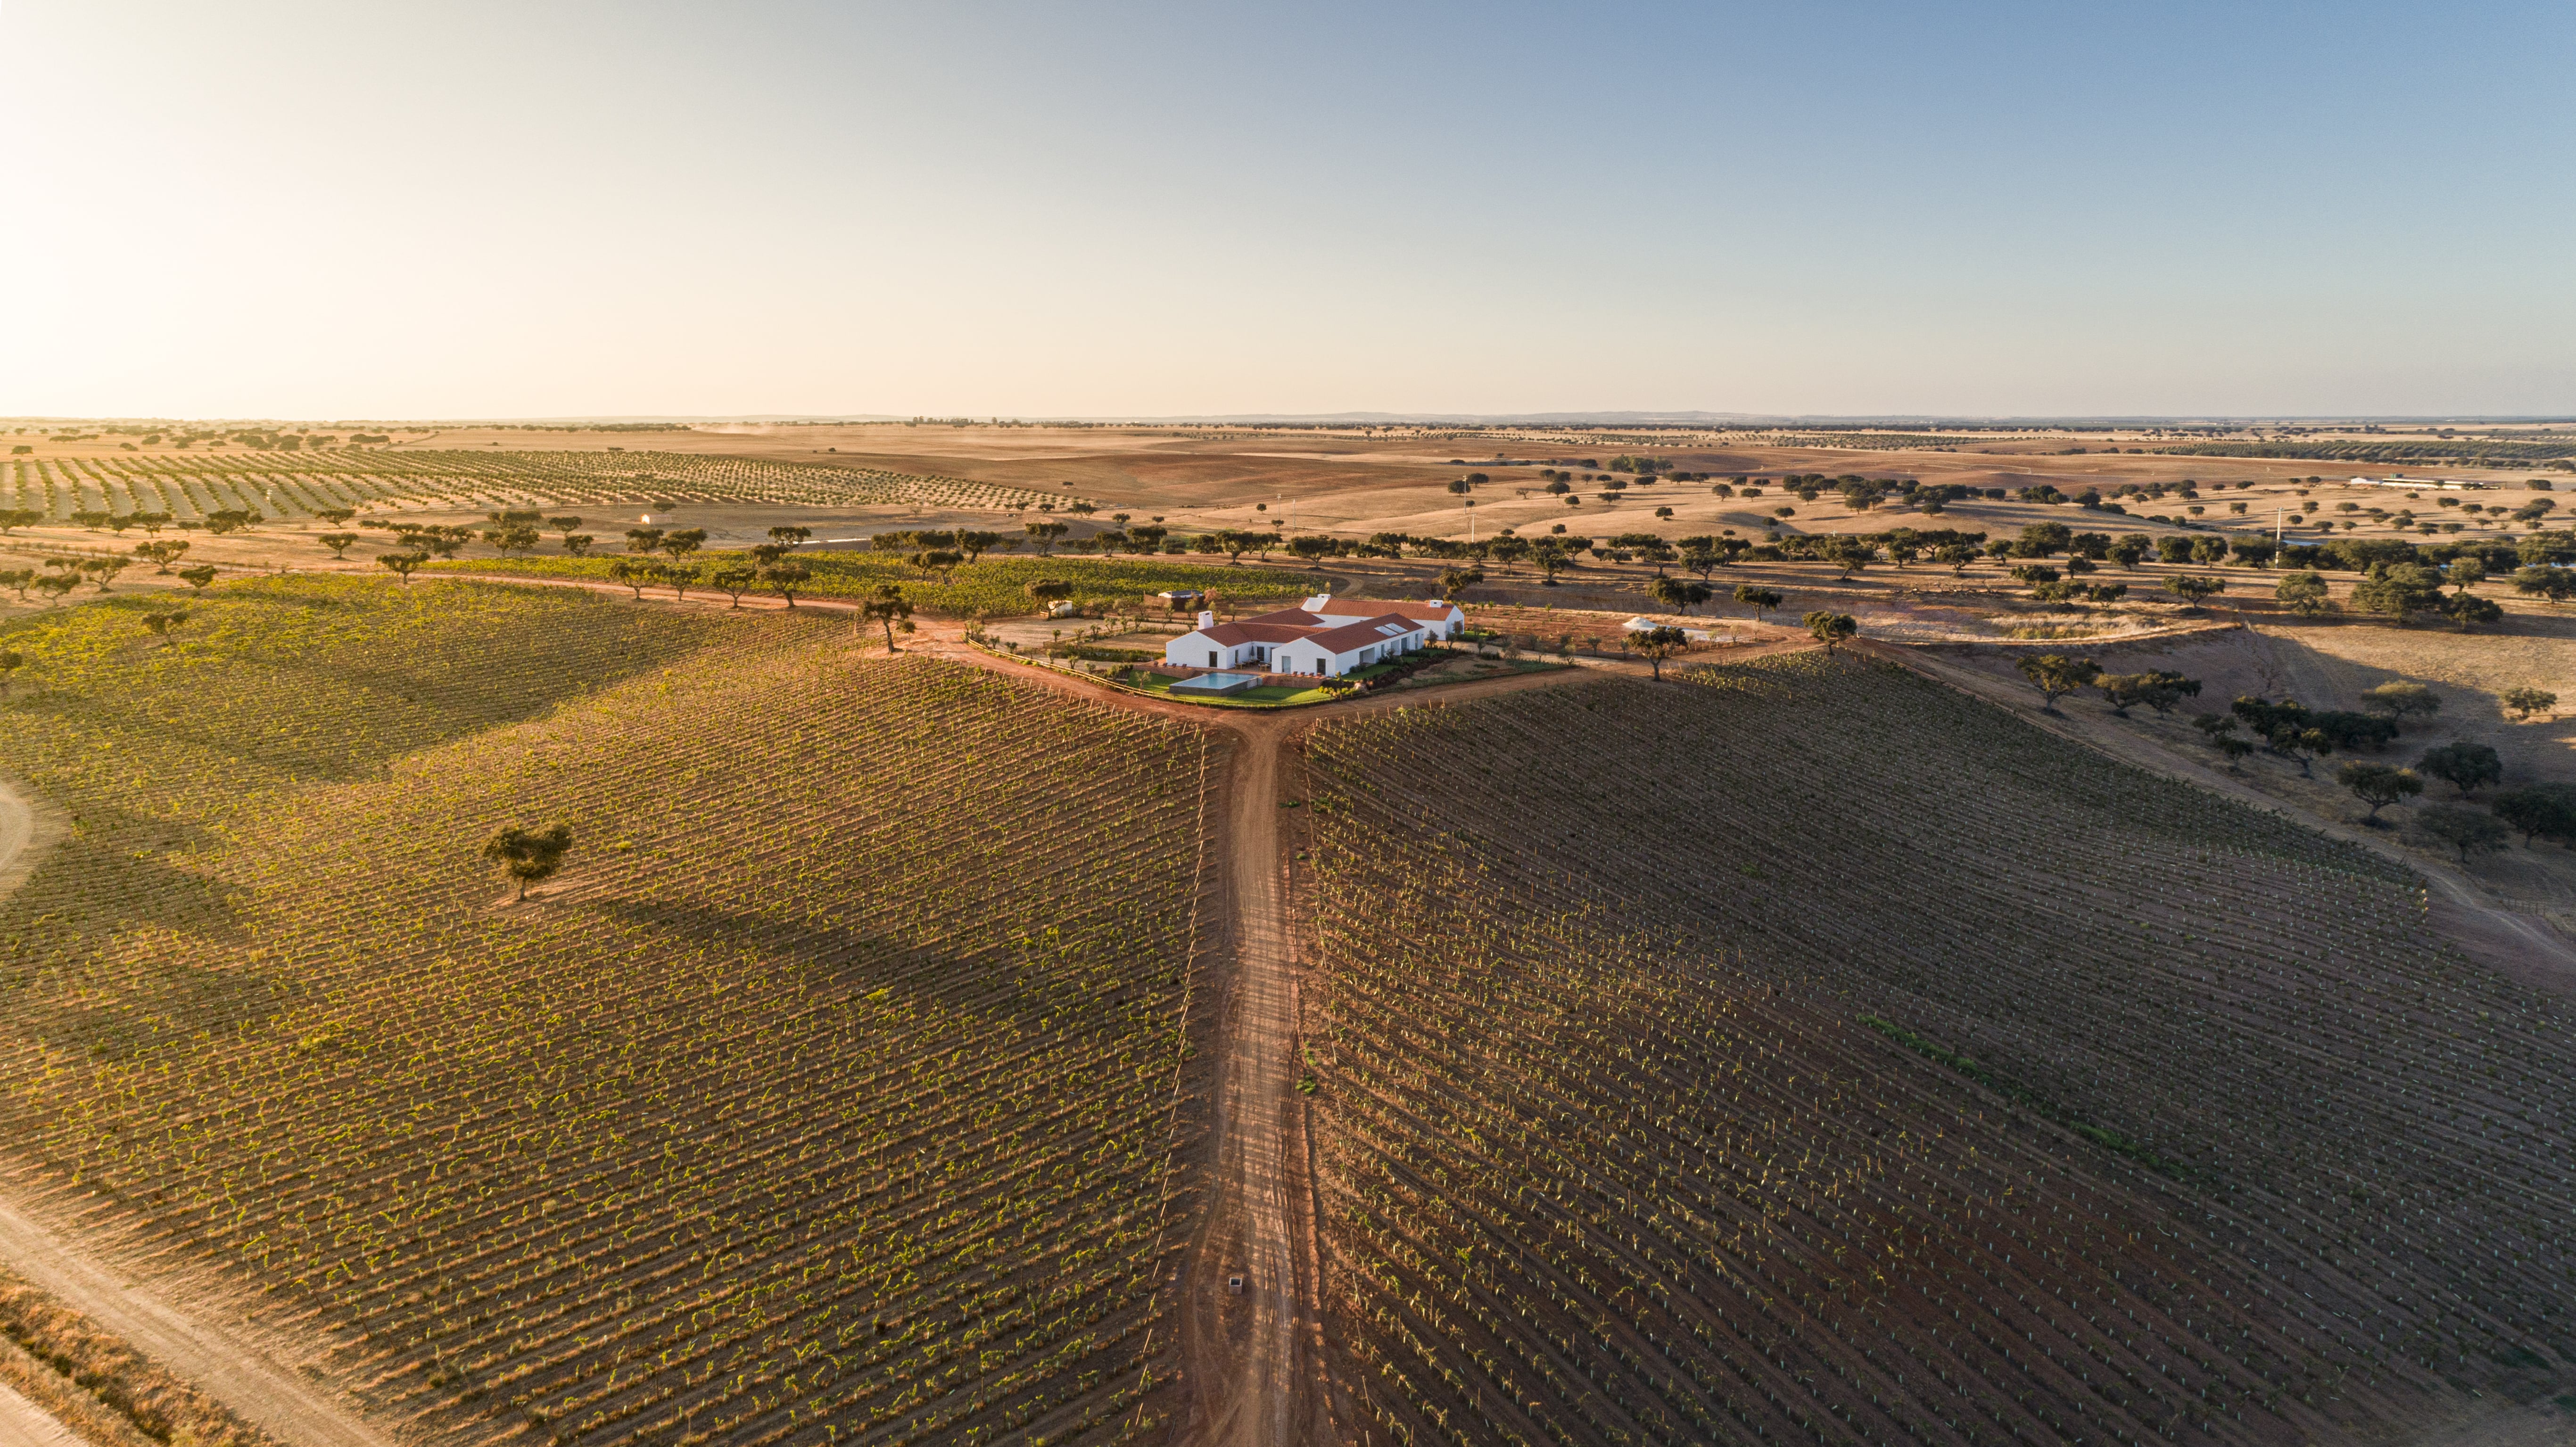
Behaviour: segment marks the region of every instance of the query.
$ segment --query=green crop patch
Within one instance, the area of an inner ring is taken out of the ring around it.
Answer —
[[[914,568],[895,555],[817,552],[799,555],[811,576],[796,588],[799,595],[829,598],[861,597],[886,584],[898,585],[918,609],[947,616],[1024,616],[1039,611],[1040,604],[1028,590],[1031,584],[1059,582],[1071,585],[1065,598],[1081,607],[1111,602],[1140,603],[1168,590],[1220,591],[1236,600],[1288,600],[1314,590],[1313,578],[1258,568],[1157,560],[1017,556],[988,558],[941,573]],[[484,559],[430,564],[427,571],[610,581],[616,557]],[[719,553],[695,555],[708,571],[732,559]],[[720,596],[701,580],[691,587],[705,597]],[[777,596],[774,587],[753,590]]]

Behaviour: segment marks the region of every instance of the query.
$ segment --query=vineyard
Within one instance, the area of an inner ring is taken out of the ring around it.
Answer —
[[[1658,1442],[2335,1441],[2465,1404],[2469,1388],[2524,1400],[2574,1386],[2576,1269],[2564,1223],[2576,1083],[2568,1007],[2465,962],[2427,932],[2419,889],[2394,865],[2207,794],[2113,764],[1895,668],[1807,654],[1689,670],[1681,688],[1622,681],[1336,721],[1309,744],[1306,899],[1316,980],[1306,1036],[1336,1334],[1353,1363],[1352,1416],[1379,1441]]]
[[[1112,603],[1144,604],[1157,611],[1165,607],[1154,595],[1165,590],[1213,591],[1239,603],[1292,599],[1321,587],[1314,577],[1283,571],[1148,559],[1109,559],[1018,556],[989,558],[938,572],[915,568],[893,554],[814,552],[799,556],[812,572],[800,591],[820,598],[864,597],[881,584],[898,584],[917,608],[951,617],[1027,615],[1041,607],[1026,590],[1032,582],[1061,581],[1073,585],[1069,600],[1087,608]],[[482,559],[430,565],[430,570],[492,575],[610,580],[614,558],[547,557],[512,559]]]
[[[1,710],[0,765],[79,821],[0,912],[0,1130],[44,1178],[364,1337],[366,1359],[343,1362],[388,1417],[460,1434],[568,1443],[1108,1441],[1162,1430],[1166,1253],[1185,1235],[1169,1178],[1175,1083],[1196,956],[1209,743],[1195,730],[1074,704],[953,664],[857,656],[840,619],[644,608],[577,591],[276,578],[215,588],[167,645],[144,629],[140,600],[110,599],[12,626],[0,641],[25,657]],[[498,826],[568,823],[572,859],[522,903],[478,850]]]
[[[366,450],[259,454],[10,459],[0,477],[0,508],[26,509],[59,524],[79,513],[166,513],[176,522],[194,522],[228,510],[287,520],[339,509],[398,508],[496,510],[536,507],[690,503],[760,504],[835,507],[890,505],[1006,510],[1071,503],[1072,495],[1003,487],[956,478],[679,453],[546,451]]]
[[[2383,441],[2327,440],[2304,442],[2221,442],[2157,448],[2158,452],[2172,455],[2341,461],[2375,464],[2442,462],[2462,465],[2507,467],[2576,457],[2576,439],[2521,441],[2465,439],[2408,439]]]

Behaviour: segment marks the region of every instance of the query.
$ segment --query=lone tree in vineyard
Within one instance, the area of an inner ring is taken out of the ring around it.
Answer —
[[[164,640],[163,647],[169,646],[169,636],[171,632],[185,624],[190,618],[189,610],[182,608],[171,608],[145,612],[142,621],[147,629]]]
[[[407,589],[410,575],[429,560],[428,553],[415,551],[405,551],[378,555],[376,559],[378,564],[399,576]],[[212,572],[211,568],[201,571]]]
[[[202,565],[180,571],[178,576],[193,589],[201,591],[210,585],[217,576],[217,571],[212,565]],[[425,557],[419,561],[426,561]]]
[[[2099,664],[2090,659],[2075,659],[2053,654],[2022,658],[2016,666],[2024,677],[2044,695],[2043,712],[2058,713],[2055,702],[2057,698],[2094,684],[2101,675]]]
[[[1689,641],[1687,635],[1682,629],[1666,625],[1632,633],[1628,640],[1631,650],[1650,661],[1654,678],[1659,682],[1661,665],[1666,658],[1684,649]]]
[[[878,622],[884,627],[886,645],[890,654],[898,651],[894,636],[898,625],[907,633],[915,631],[911,620],[912,606],[897,585],[880,583],[861,605],[860,620]]]
[[[501,863],[509,876],[518,883],[517,899],[524,901],[529,885],[556,875],[573,841],[572,832],[567,824],[556,823],[539,832],[513,826],[502,829],[483,846],[484,857]]]
[[[2376,825],[2380,809],[2421,793],[2424,787],[2421,779],[2410,771],[2378,763],[2356,761],[2344,764],[2338,774],[2339,781],[2369,807],[2368,821]]]

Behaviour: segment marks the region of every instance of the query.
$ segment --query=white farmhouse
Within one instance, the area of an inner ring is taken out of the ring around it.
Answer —
[[[1258,668],[1265,671],[1333,677],[1413,651],[1432,640],[1455,637],[1464,630],[1464,612],[1451,602],[1335,602],[1328,594],[1305,599],[1299,607],[1220,625],[1212,612],[1200,612],[1196,628],[1166,644],[1167,664],[1204,669]]]

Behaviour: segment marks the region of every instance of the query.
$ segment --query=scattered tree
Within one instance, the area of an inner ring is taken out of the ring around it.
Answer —
[[[2488,812],[2454,804],[2437,804],[2422,809],[2417,814],[2413,834],[2419,843],[2454,848],[2461,864],[2467,865],[2473,852],[2487,852],[2504,848],[2510,837],[2506,824]]]
[[[2275,586],[2275,599],[2301,617],[2314,618],[2336,611],[2326,583],[2320,574],[2310,571],[2300,571],[2283,576]]]
[[[899,627],[902,632],[909,633],[915,631],[911,620],[912,606],[896,584],[880,584],[861,602],[860,615],[861,621],[878,621],[884,628],[886,646],[890,654],[898,651],[894,635]]]
[[[2043,712],[2058,713],[2055,703],[2056,698],[2094,684],[2102,673],[2098,663],[2090,659],[2075,659],[2054,653],[2021,658],[2017,664],[2018,671],[2044,696]]]
[[[1858,634],[1858,624],[1852,615],[1819,610],[1806,614],[1802,621],[1814,637],[1824,644],[1830,657],[1835,652],[1838,644]]]
[[[375,561],[401,578],[406,589],[411,574],[429,561],[428,554],[417,551],[399,551],[378,555]]]
[[[2547,838],[2564,845],[2576,842],[2576,785],[2561,783],[2542,783],[2501,791],[2492,799],[2490,807],[2496,817],[2522,834],[2527,848],[2535,837]]]
[[[2209,597],[2224,592],[2227,586],[2225,579],[2210,576],[2186,574],[2169,579],[2166,584],[2167,590],[2184,599],[2188,606],[2196,609]]]
[[[200,566],[179,571],[178,576],[193,589],[201,592],[217,578],[217,569],[210,565]],[[424,557],[418,561],[427,561]]]
[[[1654,680],[1660,681],[1661,664],[1668,657],[1686,648],[1689,640],[1683,629],[1667,625],[1629,632],[1627,640],[1630,650],[1650,661]]]
[[[2418,563],[2374,564],[2370,575],[2355,585],[2352,595],[2353,606],[2359,611],[2404,622],[2415,614],[2440,611],[2444,601],[2438,576]]]
[[[320,543],[330,549],[335,560],[343,558],[347,549],[362,540],[361,535],[347,532],[333,532],[319,535],[317,539]],[[165,566],[161,571],[168,572]]]
[[[2470,797],[2478,787],[2502,782],[2501,760],[2496,750],[2490,746],[2461,740],[2430,749],[2418,760],[2417,768],[2424,773],[2453,784],[2462,798]]]
[[[514,826],[500,830],[483,846],[483,856],[502,864],[507,875],[517,883],[517,900],[524,901],[529,885],[555,876],[574,839],[567,824],[555,823],[544,829],[532,831]]]
[[[2380,808],[2421,793],[2424,787],[2421,779],[2410,771],[2378,763],[2354,761],[2343,765],[2338,774],[2339,781],[2369,807],[2368,820],[2376,825]]]
[[[783,559],[761,566],[758,571],[760,583],[779,591],[791,611],[795,608],[795,592],[810,580],[811,570],[807,563],[792,559]]]
[[[625,536],[627,552],[634,554],[650,554],[660,550],[665,534],[665,530],[652,528],[635,528],[626,530]]]
[[[1467,589],[1484,581],[1484,575],[1480,569],[1451,567],[1443,570],[1440,580],[1444,598],[1455,600]]]
[[[2525,721],[2535,714],[2552,709],[2557,701],[2557,694],[2534,687],[2525,686],[2512,689],[2503,694],[2501,700],[2504,707],[2513,713],[2517,721]]]
[[[592,535],[574,532],[564,534],[561,540],[566,555],[574,557],[582,557],[596,540]]]
[[[146,612],[142,618],[145,627],[156,636],[164,640],[163,647],[169,646],[169,633],[189,621],[190,611],[185,608],[167,608]]]
[[[658,580],[661,574],[659,565],[638,557],[623,556],[610,559],[607,575],[617,583],[630,587],[635,602],[640,602],[643,587]]]
[[[2202,688],[2199,681],[2171,671],[2148,671],[2132,674],[2103,674],[2094,681],[2117,716],[2126,717],[2128,707],[2142,703],[2161,714],[2169,713],[2184,697],[2196,697]]]
[[[2425,685],[2404,681],[2394,681],[2363,691],[2359,698],[2366,709],[2387,714],[2402,726],[2411,717],[2420,716],[2429,718],[2441,708],[2441,697]]]
[[[800,525],[771,526],[766,535],[774,542],[791,548],[809,540],[812,536],[812,528]]]
[[[1757,622],[1761,620],[1764,613],[1782,606],[1784,599],[1781,593],[1748,584],[1738,586],[1732,594],[1734,601],[1750,607]]]
[[[730,608],[738,611],[740,595],[758,582],[759,572],[747,563],[731,562],[715,568],[707,577],[708,585],[727,594],[731,600]]]

